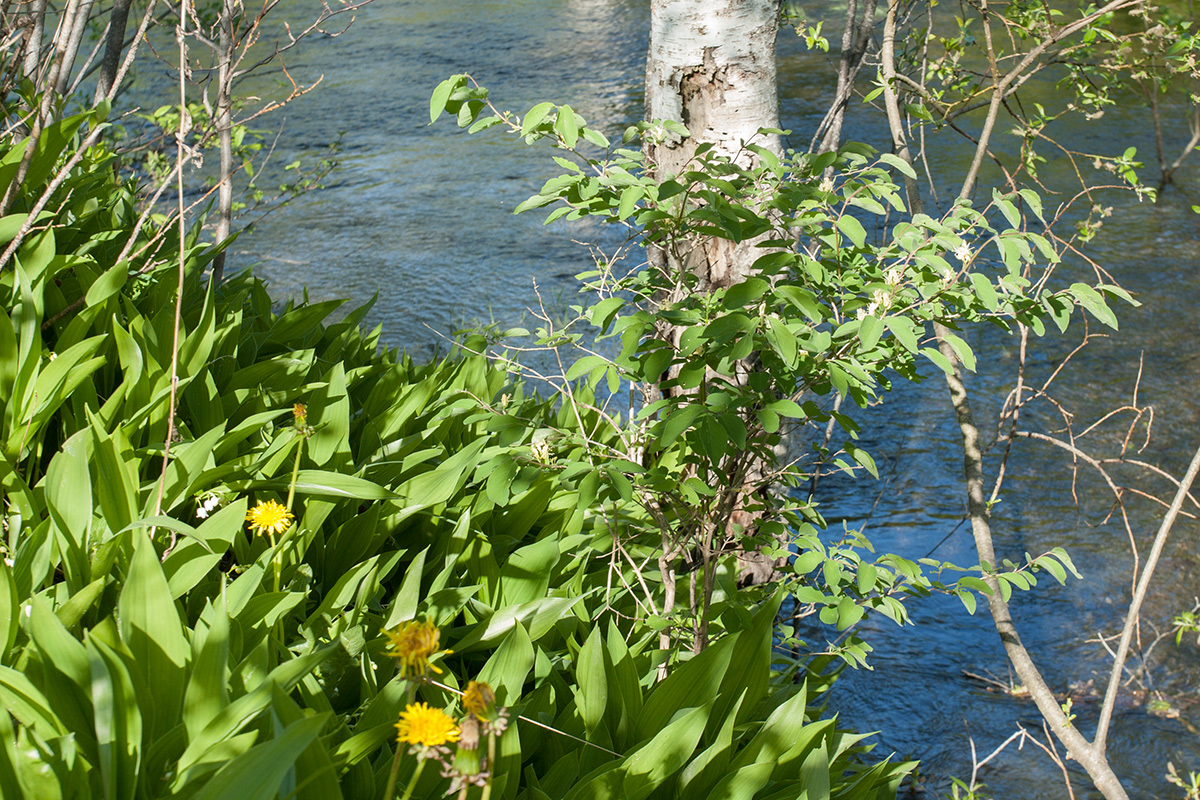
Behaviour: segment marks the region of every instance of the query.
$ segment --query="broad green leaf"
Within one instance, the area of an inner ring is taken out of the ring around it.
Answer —
[[[911,353],[916,353],[919,346],[918,337],[921,332],[918,326],[908,318],[903,316],[888,316],[881,321],[890,330],[903,347]]]
[[[1119,327],[1116,315],[1109,309],[1103,296],[1089,285],[1081,283],[1073,283],[1068,291],[1072,296],[1098,320],[1107,326],[1115,330]]]
[[[17,775],[17,766],[20,757],[17,751],[16,733],[12,723],[12,718],[7,714],[0,714],[0,796],[18,798],[30,797]]]
[[[622,789],[624,800],[642,800],[648,797],[660,786],[683,767],[692,756],[707,726],[711,712],[711,702],[695,708],[667,725],[628,758],[623,769],[624,775]]]
[[[999,308],[999,300],[994,287],[990,279],[986,276],[977,272],[972,272],[969,277],[971,283],[976,295],[987,310],[994,312]]]
[[[887,153],[883,153],[878,156],[881,161],[891,166],[907,177],[915,180],[917,177],[915,170],[905,161],[901,158],[893,154]]]
[[[421,583],[429,547],[419,552],[406,567],[404,577],[400,588],[392,602],[392,606],[387,620],[382,627],[386,629],[395,627],[399,623],[415,619],[420,600]]]
[[[297,721],[288,726],[279,736],[257,745],[228,763],[212,778],[196,796],[194,800],[227,800],[233,796],[241,800],[275,800],[286,775],[304,750],[316,740],[330,715],[323,713]]]
[[[88,444],[90,433],[84,429],[70,437],[51,461],[45,478],[45,496],[47,508],[53,520],[57,541],[64,560],[64,571],[70,587],[78,591],[88,579],[88,539],[93,513]]]
[[[679,778],[679,784],[681,788],[680,800],[705,800],[714,796],[711,792],[714,785],[728,773],[728,767],[734,751],[733,740],[735,725],[742,710],[745,695],[743,691],[724,718],[713,714],[710,718],[709,727],[719,723],[719,727],[710,746],[690,761],[682,771]]]
[[[862,225],[856,218],[849,214],[843,214],[835,219],[834,223],[838,230],[852,242],[854,246],[860,248],[865,246],[866,232]]]
[[[639,186],[628,186],[623,189],[620,195],[617,214],[618,219],[622,220],[626,219],[633,214],[636,209],[637,202],[643,198],[645,194],[644,188]]]
[[[522,120],[521,129],[521,136],[529,136],[547,117],[555,107],[553,103],[543,102],[532,107]]]
[[[869,351],[875,347],[884,329],[883,325],[877,318],[872,315],[867,315],[860,320],[859,331],[859,338],[861,347],[863,351]]]
[[[196,737],[189,737],[188,745],[179,760],[174,785],[177,790],[189,782],[189,768],[204,759],[206,753],[232,738],[257,717],[270,705],[273,687],[289,692],[303,678],[319,666],[335,652],[341,648],[337,645],[327,646],[285,662],[270,672],[265,681],[248,694],[239,697],[220,710]]]
[[[242,530],[248,503],[247,499],[243,497],[222,508],[207,519],[186,538],[178,543],[163,563],[163,569],[168,581],[172,598],[178,599],[197,585],[200,581],[209,576],[233,544],[235,538]]]
[[[87,306],[95,306],[99,305],[117,293],[127,281],[129,273],[129,264],[125,260],[109,268],[109,269],[89,287],[85,298]]]
[[[56,615],[65,627],[72,630],[77,626],[83,616],[102,596],[108,583],[108,576],[101,576],[74,594],[56,610]]]
[[[322,470],[302,469],[298,472],[295,487],[296,495],[312,495],[349,498],[363,500],[373,500],[394,499],[397,495],[378,484],[360,477]],[[231,483],[231,488],[247,490],[252,489],[274,490],[286,492],[291,482],[289,477],[269,480]]]
[[[395,724],[391,722],[386,722],[358,732],[338,745],[331,755],[336,764],[343,767],[355,764],[376,753],[385,742],[394,741],[396,734]]]
[[[464,76],[460,75],[454,75],[438,84],[432,95],[430,102],[430,123],[435,122],[446,109],[446,104],[451,92],[463,84]]]
[[[0,666],[0,701],[9,714],[22,725],[31,729],[44,739],[52,739],[68,732],[68,728],[59,718],[51,703],[29,679],[25,674],[9,667]],[[58,697],[56,704],[64,702],[66,698]]]
[[[111,531],[118,531],[127,528],[139,515],[139,492],[134,460],[126,457],[120,451],[118,441],[122,438],[119,432],[111,436],[101,434],[93,418],[93,463],[95,474],[93,485],[103,517]]]
[[[343,473],[352,471],[352,459],[349,442],[351,407],[347,387],[347,380],[344,363],[338,362],[323,377],[324,386],[314,391],[308,403],[308,421],[315,429],[307,441],[307,453],[314,463],[326,470]]]
[[[521,548],[511,553],[500,569],[501,602],[505,605],[518,605],[536,600],[546,596],[554,569],[559,560],[560,552],[557,537],[548,536],[539,541]]]
[[[830,777],[830,764],[829,755],[824,742],[811,750],[805,758],[800,771],[800,784],[805,787],[807,800],[829,800],[831,788]]]
[[[727,309],[739,309],[755,303],[761,299],[770,288],[770,283],[762,278],[750,277],[733,285],[725,292],[724,305]]]
[[[499,646],[481,670],[477,679],[490,685],[497,691],[497,705],[510,706],[520,702],[523,687],[530,672],[534,668],[535,654],[533,644],[523,625],[516,623],[504,638]]]
[[[975,357],[972,350],[962,338],[953,333],[947,332],[943,336],[950,345],[959,359],[968,370],[974,372],[976,364]]]
[[[518,606],[501,608],[491,615],[484,624],[477,625],[474,630],[455,645],[456,652],[466,652],[481,647],[489,647],[493,645],[519,622],[527,627],[531,640],[536,641],[576,605],[585,599],[585,596],[561,598],[557,597],[549,597]]]
[[[143,721],[129,668],[115,651],[95,637],[90,637],[87,643],[91,668],[91,691],[96,739],[100,756],[100,771],[105,798],[133,799],[137,792],[137,778],[140,771],[143,742]]]
[[[956,593],[964,605],[967,611],[970,615],[974,615],[976,610],[977,602],[974,594],[967,590],[963,589]]]
[[[15,643],[19,629],[18,618],[20,611],[20,602],[11,567],[4,561],[0,559],[0,664],[7,663],[9,654]]]
[[[776,765],[769,763],[756,762],[742,767],[726,776],[714,787],[708,797],[714,799],[719,798],[723,800],[752,800],[760,790],[767,786]],[[803,796],[807,799],[810,795],[806,792]]]
[[[53,698],[46,705],[53,708],[53,715],[85,741],[91,738],[92,712],[89,690],[91,671],[86,648],[62,624],[43,598],[35,594],[29,601],[29,617],[23,617],[23,626],[40,654],[43,662],[41,682],[46,699]],[[32,707],[26,710],[36,710],[39,704],[36,697],[25,697]],[[9,683],[10,686],[20,687],[20,683]]]
[[[202,622],[207,622],[207,627],[198,625],[193,637],[192,667],[184,697],[183,722],[186,727],[189,739],[195,740],[223,707],[229,704],[227,683],[228,679],[230,622],[223,584],[215,604],[209,603],[201,617]]]
[[[484,438],[477,440],[459,450],[434,469],[412,478],[397,488],[396,493],[405,498],[412,504],[419,504],[427,507],[447,502],[460,490],[480,460],[480,454],[487,442]]]
[[[151,736],[161,736],[176,725],[183,701],[186,666],[189,660],[190,652],[183,626],[155,548],[146,535],[134,534],[134,547],[129,572],[118,602],[122,639],[132,654],[135,666],[140,672],[143,684],[152,688],[154,700],[154,715],[147,721]]]
[[[739,751],[730,766],[733,771],[753,763],[767,763],[786,766],[787,762],[804,756],[810,748],[833,728],[833,720],[807,721],[806,716],[808,691],[806,685],[775,708],[748,744]]]
[[[683,710],[704,706],[710,706],[723,682],[739,639],[739,635],[731,635],[719,640],[685,663],[676,668],[662,681],[655,686],[646,699],[638,723],[639,739],[653,736],[665,727],[669,721]]]
[[[948,375],[954,375],[954,368],[950,361],[936,349],[927,347],[919,349],[919,353],[927,358]]]
[[[576,704],[588,735],[593,734],[604,718],[608,700],[608,682],[605,668],[604,653],[605,648],[602,641],[600,627],[595,626],[579,652],[575,671],[577,687],[575,691]]]
[[[767,334],[768,340],[787,367],[795,367],[798,363],[798,345],[795,337],[784,322],[776,316],[767,316],[768,329]]]
[[[1018,229],[1021,225],[1020,215],[1012,201],[1007,197],[1001,194],[998,189],[993,188],[993,201],[1013,229]]]

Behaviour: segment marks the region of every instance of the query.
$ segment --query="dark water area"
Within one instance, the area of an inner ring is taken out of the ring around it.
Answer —
[[[574,299],[574,275],[590,266],[587,250],[571,240],[611,242],[602,226],[543,226],[539,212],[514,217],[511,210],[557,171],[546,148],[527,148],[494,132],[468,137],[447,120],[428,126],[428,96],[440,79],[466,71],[490,88],[499,107],[522,111],[542,100],[566,103],[613,136],[639,117],[649,12],[646,0],[377,1],[343,37],[316,40],[293,57],[288,68],[302,81],[324,74],[323,85],[288,108],[268,173],[294,160],[319,158],[327,144],[341,136],[341,164],[326,186],[263,221],[235,244],[232,268],[252,266],[278,297],[349,298],[357,304],[379,295],[368,322],[383,325],[384,340],[423,358],[447,349],[446,339],[458,328],[493,321],[507,327],[527,320],[535,281],[548,306],[562,308]],[[1088,252],[1144,305],[1120,310],[1121,330],[1093,341],[1051,384],[1050,395],[1072,413],[1075,433],[1133,399],[1154,410],[1152,443],[1138,457],[1180,475],[1200,437],[1199,249],[1193,204],[1200,195],[1194,164],[1156,206],[1122,194],[1103,197],[1115,209]],[[993,690],[964,672],[1009,680],[1005,656],[985,611],[969,617],[957,598],[938,596],[910,604],[914,625],[902,629],[879,617],[864,622],[876,669],[845,672],[830,702],[848,726],[878,731],[876,752],[920,759],[925,797],[941,797],[949,776],[970,776],[972,739],[982,759],[1022,724],[1037,725],[1038,715],[1031,702]],[[1075,471],[1068,452],[1021,439],[1014,444],[995,524],[1000,554],[1017,560],[1062,545],[1085,577],[1060,587],[1048,577],[1015,601],[1016,623],[1055,690],[1074,690],[1078,723],[1089,736],[1098,705],[1085,688],[1090,679],[1101,689],[1111,661],[1095,637],[1119,630],[1130,593],[1131,546],[1105,485],[1085,464]],[[943,383],[932,373],[921,385],[900,385],[878,406],[861,413],[862,443],[881,465],[881,481],[830,476],[821,482],[820,508],[834,526],[865,527],[879,551],[975,563],[964,511],[959,441]],[[1182,797],[1162,779],[1168,762],[1200,771],[1199,655],[1194,638],[1179,647],[1165,639],[1149,664],[1153,684],[1181,714],[1177,720],[1150,715],[1142,703],[1121,704],[1108,749],[1133,798]],[[833,92],[834,56],[811,52],[785,30],[779,56],[783,126],[794,130],[791,146],[804,149]],[[1200,594],[1196,522],[1180,519],[1143,616],[1163,629]],[[1002,400],[1015,384],[1019,340],[990,328],[968,334],[981,366],[970,382],[981,429],[993,437]],[[1028,745],[1007,750],[980,773],[995,798],[1067,798],[1060,771],[1043,753]],[[1067,134],[1072,148],[1110,153],[1134,144],[1151,161],[1152,133],[1135,97]],[[1066,334],[1032,341],[1026,383],[1040,386],[1084,335],[1078,317]],[[1116,455],[1132,414],[1124,412],[1077,443],[1100,457]],[[1136,497],[1129,505],[1129,524],[1143,555],[1158,525],[1160,507]],[[944,138],[928,154],[934,175],[961,175],[969,150]],[[855,105],[844,135],[877,144],[885,141],[879,118]],[[1044,401],[1022,413],[1022,427],[1061,436],[1062,416]],[[1163,479],[1122,466],[1113,475],[1148,492],[1168,497],[1173,488]],[[1064,285],[1087,272],[1081,265],[1066,265],[1058,278]],[[837,9],[826,12],[826,34],[838,38]],[[1075,781],[1077,798],[1093,797],[1085,779]],[[1045,169],[1049,180],[1068,165],[1053,160]],[[1179,148],[1187,136],[1172,128],[1167,137]],[[263,92],[273,89],[278,76],[260,78]],[[992,452],[986,468],[994,476],[999,452]],[[1038,90],[1054,103],[1053,85]]]

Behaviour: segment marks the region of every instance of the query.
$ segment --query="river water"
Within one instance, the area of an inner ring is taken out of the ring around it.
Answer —
[[[447,75],[466,71],[490,88],[499,105],[520,111],[543,99],[567,104],[614,134],[639,117],[649,10],[644,0],[378,0],[344,36],[315,40],[288,63],[291,73],[304,81],[324,74],[322,86],[287,109],[269,171],[297,158],[314,159],[341,134],[341,164],[322,190],[265,219],[236,244],[231,268],[252,265],[279,297],[378,299],[369,322],[383,324],[384,340],[423,358],[444,350],[454,329],[494,321],[506,326],[526,321],[535,282],[550,310],[566,307],[576,288],[571,276],[589,266],[587,250],[571,241],[605,236],[603,229],[542,225],[540,213],[512,217],[511,210],[555,172],[546,152],[492,134],[468,137],[446,120],[428,126],[428,96]],[[1076,435],[1110,410],[1133,403],[1153,410],[1153,438],[1140,457],[1180,475],[1200,437],[1198,306],[1200,271],[1193,169],[1155,206],[1118,195],[1105,200],[1116,208],[1090,253],[1144,303],[1140,309],[1121,309],[1121,332],[1093,341],[1055,380],[1049,394],[1072,413]],[[833,693],[831,706],[849,726],[880,732],[876,752],[919,758],[925,796],[942,796],[949,776],[970,776],[972,740],[981,760],[1023,723],[1037,724],[1035,707],[964,673],[1009,682],[1005,657],[985,612],[969,616],[956,598],[936,597],[910,604],[915,625],[901,629],[882,619],[864,623],[876,669],[848,671]],[[1102,685],[1110,662],[1095,635],[1118,631],[1130,593],[1131,546],[1103,482],[1083,464],[1076,475],[1069,454],[1041,443],[1020,439],[1013,447],[1002,501],[995,510],[1000,552],[1011,558],[1065,546],[1085,579],[1060,587],[1048,578],[1014,605],[1017,623],[1055,690],[1072,691],[1079,725],[1089,734],[1096,712],[1086,682]],[[879,550],[974,563],[964,510],[958,435],[940,379],[899,386],[880,406],[862,414],[864,443],[881,465],[882,481],[829,477],[820,484],[821,509],[834,526],[866,527]],[[1163,780],[1167,762],[1200,770],[1196,641],[1176,647],[1170,637],[1157,645],[1149,677],[1180,718],[1150,715],[1144,703],[1122,703],[1108,749],[1133,798],[1183,797]],[[781,34],[779,60],[783,122],[802,149],[830,99],[833,58],[806,50],[787,30]],[[1145,618],[1164,629],[1200,592],[1195,522],[1181,519],[1160,567],[1161,580],[1147,603]],[[979,773],[996,798],[1067,798],[1059,768],[1031,744],[1019,752],[1012,746]],[[981,428],[994,432],[1001,401],[1014,384],[1019,342],[994,330],[970,333],[982,366],[971,382]],[[1074,147],[1110,153],[1135,143],[1145,156],[1153,152],[1144,115],[1131,101],[1068,135]],[[1077,321],[1065,336],[1034,342],[1026,381],[1039,386],[1084,334]],[[1127,410],[1077,443],[1098,457],[1116,456],[1133,413]],[[1129,522],[1144,555],[1158,523],[1159,509],[1146,500],[1129,503]],[[1050,433],[1063,427],[1054,405],[1043,403],[1023,413],[1022,428]],[[965,150],[941,144],[930,156],[934,174],[961,174]],[[1166,481],[1125,466],[1113,477],[1163,497],[1173,489]],[[847,125],[847,138],[884,142],[877,118],[855,112]],[[1077,797],[1090,797],[1086,780],[1075,780]],[[826,30],[837,37],[836,15],[829,11]],[[260,81],[263,92],[273,90],[275,76]]]

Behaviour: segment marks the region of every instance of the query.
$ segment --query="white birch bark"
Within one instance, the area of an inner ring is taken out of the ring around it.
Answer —
[[[686,140],[673,139],[647,149],[660,177],[681,172],[700,143],[714,143],[717,152],[748,165],[755,156],[741,147],[748,141],[781,153],[779,136],[758,134],[760,128],[779,128],[775,57],[775,45],[779,22],[780,0],[652,0],[650,46],[647,63],[645,119],[682,121],[692,135]],[[734,244],[724,240],[709,239],[693,252],[690,267],[710,287],[727,286],[745,276],[755,255],[752,243]]]

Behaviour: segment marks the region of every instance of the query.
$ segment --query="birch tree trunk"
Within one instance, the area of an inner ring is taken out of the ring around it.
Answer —
[[[216,242],[224,242],[231,234],[232,229],[233,175],[234,169],[232,143],[232,100],[234,60],[235,56],[234,18],[240,12],[240,4],[235,0],[224,0],[219,25],[217,56],[219,60],[218,75],[216,126],[220,153],[220,165],[218,195],[218,214],[215,232]],[[212,265],[212,280],[215,285],[222,283],[227,261],[227,247],[217,255]]]
[[[647,149],[659,178],[682,171],[700,143],[713,143],[717,151],[747,165],[755,156],[741,147],[743,142],[753,142],[780,154],[782,148],[778,135],[758,135],[759,128],[779,128],[775,55],[781,0],[652,0],[650,45],[647,61],[645,119],[650,121],[670,119],[684,123],[692,137],[682,141],[675,137]],[[747,276],[756,254],[752,241],[735,244],[725,240],[706,239],[690,254],[688,267],[700,277],[704,288],[723,288]]]
[[[672,120],[680,122],[690,131],[690,138],[670,137],[647,144],[647,156],[658,180],[684,172],[700,144],[714,144],[714,152],[749,167],[758,157],[742,145],[750,142],[781,155],[782,149],[779,135],[758,133],[761,128],[779,128],[775,51],[782,0],[652,0],[650,44],[647,60],[645,119],[650,122]],[[756,249],[757,239],[739,242],[704,236],[668,250],[653,247],[648,255],[653,265],[670,273],[690,272],[700,279],[693,290],[704,292],[728,287],[747,278],[761,250]],[[738,464],[730,463],[726,479],[738,485],[721,487],[735,494],[732,503],[716,505],[731,509],[727,519],[707,520],[704,541],[712,543],[714,534],[735,534],[735,525],[752,534],[757,516],[747,513],[744,486],[758,493],[765,490],[765,465],[743,454]],[[742,552],[740,581],[757,584],[773,577],[776,564],[758,552]],[[667,583],[673,584],[672,560],[665,543],[660,565]],[[709,545],[705,545],[705,611],[710,587]],[[701,649],[706,641],[703,609],[695,647]],[[659,332],[664,339],[678,345],[679,331],[667,328]],[[743,379],[753,367],[748,364],[738,372]],[[668,595],[676,596],[674,585],[667,585]],[[651,398],[663,390],[650,386]],[[659,298],[666,305],[679,298]]]

